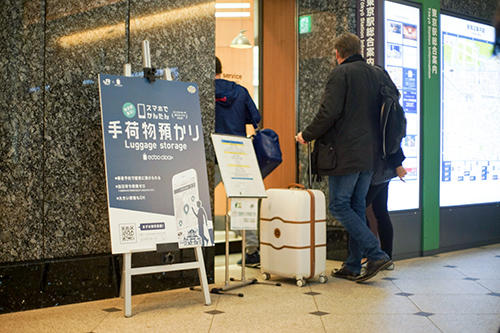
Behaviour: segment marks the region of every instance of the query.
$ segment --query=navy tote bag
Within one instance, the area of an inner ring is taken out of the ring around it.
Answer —
[[[261,130],[257,130],[255,135],[253,137],[253,144],[256,155],[261,173],[263,179],[274,170],[282,161],[282,153],[280,148],[279,139],[277,134],[274,130],[270,129],[263,129]]]

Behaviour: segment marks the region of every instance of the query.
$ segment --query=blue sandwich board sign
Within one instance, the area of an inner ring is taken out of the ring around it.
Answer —
[[[156,243],[178,243],[180,248],[213,245],[213,226],[212,222],[198,89],[196,83],[158,80],[151,84],[147,79],[99,74],[102,127],[104,142],[109,217],[112,249],[112,253],[156,250]]]

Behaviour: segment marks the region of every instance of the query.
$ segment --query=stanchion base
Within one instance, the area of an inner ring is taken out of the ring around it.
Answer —
[[[233,296],[244,297],[244,294],[242,293],[232,293],[224,291],[222,288],[214,288],[209,292],[213,294],[224,295],[228,295]]]
[[[275,282],[259,281],[257,279],[253,279],[255,280],[255,282],[251,284],[255,284],[263,285],[276,286],[280,286],[283,285],[279,282]],[[230,278],[230,281],[241,281],[234,278]]]
[[[258,283],[257,279],[249,279],[251,280],[240,281],[239,283],[235,283],[231,285],[227,285],[221,288],[212,288],[211,292],[209,293],[215,294],[226,295],[230,295],[242,297],[245,295],[241,293],[236,294],[234,293],[228,293],[227,291],[233,290],[239,288],[249,285]],[[235,279],[231,279],[232,282]]]

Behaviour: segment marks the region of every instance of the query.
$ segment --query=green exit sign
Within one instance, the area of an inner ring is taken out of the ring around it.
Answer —
[[[306,15],[308,16],[301,16],[299,19],[299,34],[309,33],[311,32],[312,20],[310,15]]]

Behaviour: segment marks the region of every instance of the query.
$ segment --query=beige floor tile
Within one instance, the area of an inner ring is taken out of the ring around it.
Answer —
[[[408,297],[423,311],[426,312],[444,314],[498,314],[500,317],[500,297],[487,295],[416,295]]]
[[[445,280],[437,279],[429,280],[407,279],[400,280],[394,280],[394,284],[398,286],[403,292],[417,294],[479,294],[483,295],[489,293],[490,291],[474,281],[466,280],[457,280],[449,279]]]
[[[134,313],[138,313],[150,311],[154,311],[164,309],[188,309],[205,310],[209,311],[217,302],[219,295],[210,294],[212,304],[207,306],[204,304],[205,300],[201,291],[192,291],[187,288],[172,290],[147,294],[144,301],[137,305],[134,310]]]
[[[458,315],[448,314],[438,314],[428,317],[440,328],[443,333],[460,333],[464,332],[485,333],[497,333],[500,328],[500,315],[494,314],[462,314]]]
[[[392,281],[382,279],[384,274],[380,273],[377,276],[370,280],[363,283],[355,283],[357,282],[336,278],[329,276],[329,279],[326,284],[312,283],[309,285],[313,291],[328,294],[332,296],[343,295],[363,295],[367,294],[372,295],[392,295],[401,291]]]
[[[152,311],[140,313],[130,318],[126,318],[121,315],[114,315],[105,320],[92,330],[96,333],[131,332],[135,333],[144,332],[208,332],[213,319],[213,315],[208,314],[203,311],[199,311],[177,310],[173,310]]]
[[[477,261],[479,262],[464,263],[457,265],[456,269],[468,277],[478,278],[483,279],[500,279],[500,264],[494,265],[492,263],[492,259],[484,262]]]
[[[185,288],[175,290],[148,294],[141,303],[133,306],[133,314],[131,318],[125,318],[121,312],[113,313],[97,326],[93,331],[98,332],[176,332],[184,331],[187,332],[193,332],[208,331],[212,321],[212,315],[206,313],[206,311],[215,310],[219,295],[211,295],[212,300],[212,304],[208,306],[204,306],[204,299],[202,293]]]
[[[319,310],[335,314],[412,314],[420,311],[417,306],[406,297],[388,294],[384,296],[369,294],[357,294],[337,296],[322,295],[314,296],[319,309]]]
[[[473,277],[476,272],[500,272],[500,259],[493,254],[484,250],[482,253],[468,253],[461,256],[457,255],[451,255],[440,260],[440,263],[447,265],[452,265],[457,266],[456,269],[462,272],[467,275],[471,275],[471,273]],[[496,274],[497,278],[500,274]]]
[[[455,269],[441,266],[421,265],[409,265],[405,267],[397,267],[395,271],[390,274],[390,277],[400,279],[416,279],[423,280],[446,279],[451,279],[458,280],[464,278],[468,276]]]
[[[245,297],[221,296],[216,309],[225,313],[214,316],[211,332],[218,332],[303,332],[307,331],[314,332],[324,332],[320,318],[308,313],[318,311],[313,296],[303,294],[311,290],[307,287],[300,288],[292,284],[284,284],[280,287],[256,284],[237,289],[244,293]]]
[[[489,290],[489,291],[497,293],[500,293],[500,279],[481,279],[477,281],[476,282]]]
[[[0,332],[89,332],[111,314],[102,310],[113,307],[122,309],[122,303],[119,298],[107,300],[81,303],[41,309],[28,311],[5,314],[0,316]],[[139,297],[136,302],[140,302],[143,297]],[[122,312],[114,312],[122,314]]]
[[[228,312],[238,311],[249,312],[255,312],[260,313],[264,308],[271,312],[278,310],[288,309],[288,311],[294,311],[297,309],[302,312],[311,312],[317,310],[313,296],[304,294],[310,291],[308,287],[300,288],[293,285],[283,285],[279,287],[274,286],[262,285],[256,284],[233,290],[243,293],[245,297],[238,297],[226,295],[222,295],[217,305],[217,310]]]
[[[364,333],[362,332],[371,333],[377,332],[392,333],[415,333],[437,333],[441,331],[430,321],[427,318],[410,314],[365,314],[361,315],[357,314],[337,314],[335,315],[328,315],[322,317],[327,332],[344,333]]]
[[[272,309],[269,307],[260,308],[254,305],[248,305],[247,309],[241,308],[236,308],[223,314],[215,315],[211,328],[211,332],[278,332],[324,332],[323,324],[320,317],[307,312],[305,308],[295,308],[292,310],[288,307],[277,305]],[[256,308],[252,310],[248,309],[249,307]]]

